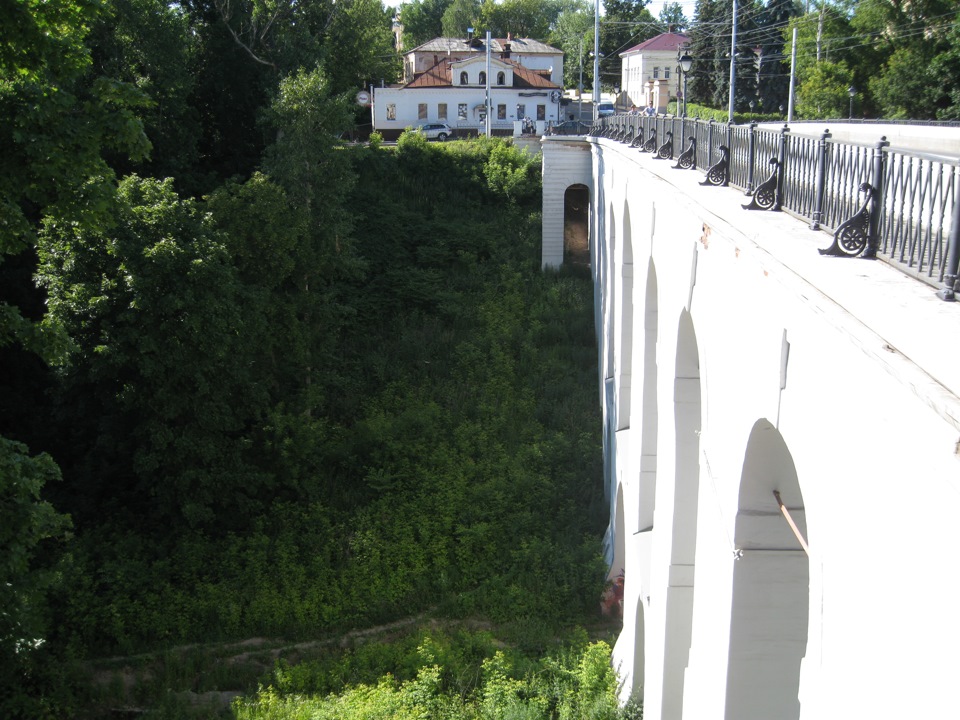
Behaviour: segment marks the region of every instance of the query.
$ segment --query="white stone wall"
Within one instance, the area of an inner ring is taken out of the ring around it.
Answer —
[[[453,128],[476,129],[481,127],[479,108],[483,107],[485,100],[485,88],[481,86],[465,87],[410,89],[394,88],[375,88],[372,108],[373,128],[378,131],[401,131],[407,127],[415,127],[426,122],[444,121]],[[537,120],[537,105],[545,105],[546,122],[554,123],[558,121],[558,103],[551,102],[550,91],[519,91],[512,88],[498,87],[494,85],[491,89],[494,127],[498,129],[511,129],[517,117],[518,104],[523,104],[528,117]],[[497,120],[497,110],[499,104],[506,104],[506,120]],[[419,103],[427,103],[427,120],[419,119]],[[465,120],[458,117],[458,106],[462,103],[467,105],[467,116]],[[445,120],[439,117],[438,106],[446,102],[447,116]],[[395,120],[387,120],[389,105],[395,105]],[[526,93],[538,92],[538,95],[520,95]]]
[[[923,361],[928,346],[948,352],[960,334],[960,310],[936,299],[931,288],[880,262],[834,260],[818,256],[830,239],[783,213],[744,212],[742,193],[730,188],[702,188],[700,172],[678,170],[616,142],[591,138],[595,208],[600,385],[605,421],[615,418],[615,440],[605,444],[616,490],[611,493],[611,571],[626,570],[624,626],[613,655],[626,687],[643,695],[647,720],[692,719],[956,718],[954,683],[959,669],[960,538],[954,528],[960,484],[960,376]],[[547,204],[563,181],[550,176],[570,174],[564,147],[555,166],[553,144],[544,142],[544,265],[556,264],[558,224],[547,222]],[[776,489],[810,546],[804,554],[777,506]]]

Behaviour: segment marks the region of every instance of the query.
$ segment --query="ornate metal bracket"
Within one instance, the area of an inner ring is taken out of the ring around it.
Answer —
[[[649,137],[643,145],[641,149],[644,152],[655,152],[657,148],[657,131],[655,126],[651,128]]]
[[[672,169],[685,169],[696,168],[696,140],[695,136],[689,136],[689,147],[677,158],[677,163]]]
[[[771,157],[768,163],[772,166],[772,171],[769,177],[756,188],[749,204],[741,206],[745,209],[754,210],[779,210],[780,204],[778,200],[779,196],[780,163],[777,157]]]
[[[639,127],[635,136],[631,143],[631,147],[635,148],[639,148],[643,146],[643,141],[644,131],[642,127]]]
[[[729,148],[723,144],[718,147],[722,157],[708,169],[705,180],[699,184],[705,186],[724,186],[728,184],[729,174]]]
[[[656,156],[657,159],[673,159],[673,132],[669,130],[665,132],[665,140],[663,144],[661,144],[657,151]]]
[[[870,206],[873,195],[873,185],[865,182],[860,184],[858,189],[860,193],[864,193],[865,197],[857,213],[839,225],[834,234],[833,242],[827,249],[819,249],[820,255],[831,255],[843,257],[854,257],[863,251],[867,246],[869,237],[870,217]]]

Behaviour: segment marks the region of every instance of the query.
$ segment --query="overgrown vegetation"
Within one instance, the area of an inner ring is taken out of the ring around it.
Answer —
[[[483,618],[519,653],[545,653],[558,630],[593,614],[604,574],[598,554],[603,525],[590,280],[572,273],[543,273],[539,267],[539,161],[502,140],[430,144],[410,133],[393,148],[343,143],[355,124],[355,73],[380,71],[377,49],[389,34],[389,17],[364,0],[334,13],[334,4],[235,7],[128,0],[107,4],[28,1],[0,12],[7,35],[0,49],[0,117],[6,152],[0,162],[0,364],[0,540],[3,611],[0,615],[0,717],[90,716],[126,704],[175,717],[179,701],[163,689],[205,693],[220,672],[172,648],[266,637],[278,648],[426,613],[437,619]],[[391,669],[343,681],[380,687],[383,672],[395,672],[397,697],[429,696],[436,672],[426,660],[405,676]],[[110,675],[102,658],[135,665],[143,654],[177,657],[168,671]],[[490,692],[528,681],[506,649],[488,683]],[[346,62],[359,18],[377,31]],[[261,697],[288,697],[278,674]],[[247,691],[264,670],[240,672]],[[341,692],[336,683],[310,692]]]

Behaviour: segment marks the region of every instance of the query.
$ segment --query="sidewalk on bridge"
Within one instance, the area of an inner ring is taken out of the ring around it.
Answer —
[[[654,160],[652,155],[625,148],[636,155],[636,162],[711,213],[716,227],[724,226],[728,235],[754,245],[761,263],[781,282],[829,318],[836,317],[836,326],[848,334],[853,342],[926,401],[933,409],[960,429],[960,302],[946,302],[935,296],[938,288],[908,275],[885,261],[823,256],[817,251],[832,243],[832,234],[810,230],[807,222],[785,212],[749,211],[740,207],[750,201],[740,189],[702,186],[703,173],[672,169],[672,165]],[[842,368],[842,372],[855,373],[857,368]]]

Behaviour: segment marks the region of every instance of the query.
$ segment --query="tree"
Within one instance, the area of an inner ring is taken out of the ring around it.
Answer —
[[[594,19],[592,7],[584,0],[577,0],[577,4],[562,11],[558,16],[549,39],[551,44],[562,50],[564,54],[564,87],[578,87],[582,70],[585,84],[592,84],[593,66],[587,59],[587,53],[593,48],[593,37]]]
[[[26,446],[0,437],[0,568],[0,705],[4,717],[39,716],[39,708],[33,707],[29,697],[29,679],[25,677],[27,657],[43,642],[48,619],[44,607],[44,594],[55,582],[56,574],[48,562],[45,566],[41,561],[43,545],[58,538],[62,539],[70,526],[69,517],[60,514],[40,497],[44,486],[60,479],[59,469],[49,455],[30,456]]]
[[[484,0],[480,10],[480,20],[477,31],[490,31],[494,37],[506,37],[508,33],[516,37],[542,39],[546,39],[562,7],[557,3],[543,0],[503,0],[499,2],[492,0]]]
[[[452,0],[414,0],[402,5],[400,11],[400,18],[403,28],[403,50],[410,50],[434,38],[443,35],[443,17],[448,7],[452,4]]]
[[[481,4],[479,0],[453,0],[444,13],[442,21],[442,36],[447,37],[466,37],[468,28],[477,26],[479,22]]]
[[[0,257],[20,253],[33,246],[41,218],[52,217],[84,225],[99,225],[109,221],[105,208],[112,189],[113,174],[102,156],[106,149],[142,158],[150,147],[133,109],[144,104],[144,96],[131,85],[91,73],[90,52],[86,44],[88,28],[99,16],[99,6],[63,1],[48,2],[32,1],[4,5],[0,15],[5,37],[0,46],[0,143],[5,148],[0,158]],[[51,359],[64,349],[45,326],[29,321],[15,307],[0,304],[0,346],[16,342]]]
[[[683,10],[683,6],[678,2],[666,2],[662,7],[658,17],[658,20],[662,27],[664,32],[682,32],[689,26],[689,22],[685,16]]]
[[[789,97],[789,75],[790,69],[789,58],[784,51],[784,28],[788,26],[791,19],[799,14],[799,8],[795,0],[768,0],[757,24],[757,45],[759,52],[757,74],[757,97],[762,111],[768,113],[776,112],[780,105],[786,107]]]
[[[605,15],[601,22],[600,50],[603,55],[600,64],[600,85],[610,87],[620,84],[622,75],[622,61],[620,54],[631,47],[655,36],[661,32],[661,28],[647,8],[648,0],[609,0],[605,5]]]
[[[847,116],[849,99],[848,89],[853,79],[852,73],[844,62],[822,61],[806,72],[798,88],[796,106],[798,116],[804,118],[841,118]]]

